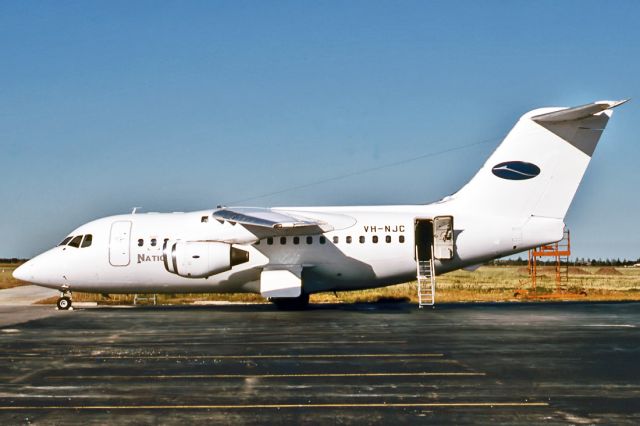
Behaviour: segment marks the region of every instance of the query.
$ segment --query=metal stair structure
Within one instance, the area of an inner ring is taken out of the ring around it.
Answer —
[[[418,298],[419,308],[426,306],[434,306],[435,302],[435,275],[433,257],[429,260],[416,260],[417,266]],[[417,252],[416,254],[416,259],[418,259]]]
[[[137,305],[141,303],[139,302],[152,302],[154,306],[155,305],[157,304],[157,294],[145,294],[139,295],[141,294],[135,294],[134,297],[134,305]]]
[[[560,294],[568,291],[569,271],[569,258],[571,254],[570,230],[565,229],[563,235],[563,239],[555,243],[542,246],[529,250],[528,270],[532,281],[532,290],[534,294],[537,291],[539,270],[538,261],[539,258],[548,257],[554,258],[553,267],[555,274],[555,293]]]

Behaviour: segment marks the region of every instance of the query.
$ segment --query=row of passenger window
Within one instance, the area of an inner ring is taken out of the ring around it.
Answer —
[[[314,243],[314,236],[306,236],[305,238],[306,244],[310,245]],[[288,237],[279,237],[279,241],[281,245],[287,245]],[[297,236],[291,238],[294,245],[300,244],[301,238]],[[376,234],[371,237],[371,243],[379,243],[379,238]],[[269,236],[266,240],[267,245],[274,245],[274,238]],[[346,236],[344,241],[348,244],[352,244],[353,240],[352,236]],[[326,237],[320,236],[317,241],[321,244],[326,244]],[[334,236],[332,240],[334,244],[339,244],[340,240],[340,236]],[[385,243],[391,243],[393,239],[391,235],[387,235],[385,238]],[[366,236],[359,236],[358,240],[360,244],[361,243],[366,243]],[[404,235],[398,235],[398,243],[404,243],[405,239]],[[260,240],[255,243],[255,245],[259,245],[261,242]]]
[[[158,239],[156,238],[151,238],[150,241],[150,245],[153,247],[157,246],[158,242]],[[137,245],[140,247],[144,246],[144,239],[138,239],[137,241]],[[167,238],[166,238],[162,241],[165,243],[170,240]]]
[[[78,248],[83,248],[91,246],[92,242],[92,234],[85,234],[87,235],[70,236],[66,237],[58,246],[68,246]]]
[[[301,241],[301,237],[295,236],[291,237],[293,245],[298,245]],[[305,239],[306,244],[310,245],[314,243],[314,236],[306,236]],[[284,236],[279,238],[280,245],[286,245],[289,237]],[[154,238],[150,238],[150,246],[155,247],[158,243],[158,239]],[[317,240],[321,244],[326,244],[326,236],[319,236]],[[274,245],[274,237],[268,237],[266,240],[267,245]],[[352,236],[346,236],[344,241],[348,244],[352,244],[353,240]],[[371,243],[378,243],[380,238],[376,235],[371,237]],[[144,239],[137,239],[137,244],[140,248],[144,246]],[[388,235],[384,237],[386,243],[392,243],[392,236]],[[398,243],[404,243],[405,239],[404,235],[398,235]],[[332,240],[334,244],[339,244],[340,240],[339,236],[334,236]],[[360,244],[366,242],[366,236],[359,236],[358,240]],[[91,243],[91,235],[88,235],[89,239],[89,246]],[[170,239],[166,238],[162,241],[165,243]],[[258,246],[261,242],[260,240],[254,244]],[[64,245],[66,240],[59,245]],[[68,237],[69,239],[73,237]]]

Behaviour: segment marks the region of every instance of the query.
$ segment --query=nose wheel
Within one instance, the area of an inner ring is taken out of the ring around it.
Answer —
[[[72,303],[71,292],[67,291],[65,292],[61,292],[61,296],[57,299],[56,305],[59,310],[67,310],[72,309]]]

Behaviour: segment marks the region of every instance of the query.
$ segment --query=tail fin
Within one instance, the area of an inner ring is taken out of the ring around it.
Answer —
[[[472,210],[487,215],[524,218],[534,216],[563,219],[571,203],[602,133],[612,113],[611,109],[625,102],[621,101],[602,101],[572,108],[542,108],[524,114],[507,136],[471,181],[455,194],[451,198]]]

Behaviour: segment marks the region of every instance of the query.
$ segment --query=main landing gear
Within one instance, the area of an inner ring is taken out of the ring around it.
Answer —
[[[303,293],[299,297],[291,298],[270,298],[269,300],[280,310],[303,310],[307,308],[309,304],[309,294]]]
[[[70,291],[66,289],[62,291],[61,290],[61,294],[56,303],[57,309],[60,310],[66,310],[73,309],[72,306],[72,298],[71,291]]]

